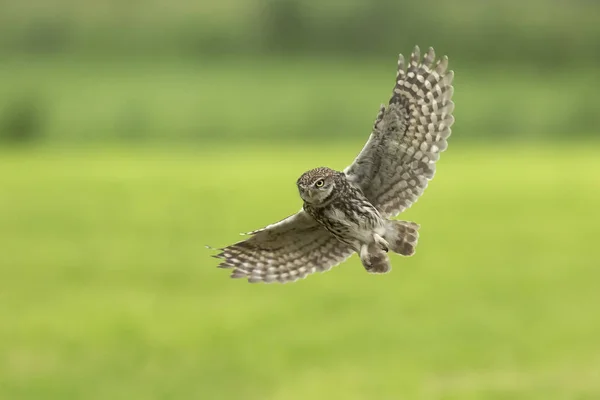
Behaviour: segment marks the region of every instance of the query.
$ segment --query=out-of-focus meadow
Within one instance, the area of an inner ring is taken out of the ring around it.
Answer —
[[[600,399],[600,254],[595,246],[600,236],[600,156],[597,65],[600,60],[600,5],[589,1],[474,2],[301,1],[139,2],[51,0],[0,4],[0,399],[332,399]],[[238,233],[258,228],[297,211],[301,204],[293,183],[304,170],[324,164],[340,170],[352,161],[366,140],[380,103],[386,102],[393,86],[397,52],[408,54],[415,44],[447,54],[455,74],[456,120],[448,151],[441,156],[436,177],[421,200],[401,218],[421,223],[421,239],[414,258],[392,257],[394,270],[386,276],[367,275],[356,257],[329,272],[289,285],[253,285],[229,279],[203,245],[221,246],[240,239]]]

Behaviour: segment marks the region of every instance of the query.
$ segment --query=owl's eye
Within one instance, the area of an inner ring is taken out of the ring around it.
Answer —
[[[324,184],[324,180],[322,179],[320,179],[316,181],[315,184],[316,187],[322,187]]]

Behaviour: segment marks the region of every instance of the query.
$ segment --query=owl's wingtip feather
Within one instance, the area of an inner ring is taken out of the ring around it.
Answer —
[[[236,269],[231,273],[230,277],[233,279],[238,279],[245,278],[247,277],[247,273],[244,271],[237,269]]]

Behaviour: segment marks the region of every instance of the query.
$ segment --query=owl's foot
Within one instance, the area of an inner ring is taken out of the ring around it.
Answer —
[[[382,237],[376,233],[373,236],[376,243],[380,246],[383,251],[387,253],[389,250],[389,243]]]
[[[381,274],[389,272],[391,270],[391,266],[389,260],[388,255],[384,252],[379,244],[375,242],[372,242],[368,245],[363,245],[360,250],[360,255],[361,261],[367,272],[375,274]]]

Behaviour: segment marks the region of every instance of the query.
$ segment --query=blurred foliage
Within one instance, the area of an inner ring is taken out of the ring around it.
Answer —
[[[8,96],[0,97],[0,127],[3,137],[36,139],[43,136],[52,143],[113,141],[175,143],[203,143],[223,140],[239,143],[258,141],[324,141],[356,138],[366,140],[380,103],[388,101],[395,74],[395,56],[391,54],[387,62],[342,63],[337,61],[271,58],[254,61],[228,60],[212,63],[136,63],[39,61],[26,63],[5,63],[0,70],[0,79]],[[456,123],[452,140],[570,139],[598,134],[600,101],[591,82],[595,79],[592,71],[538,73],[521,69],[488,69],[484,71],[457,70],[455,81]],[[37,88],[34,93],[24,89],[32,85]]]
[[[146,54],[150,56],[175,55],[192,58],[204,55],[261,54],[273,52],[298,53],[333,56],[372,56],[383,57],[418,43],[430,43],[464,63],[493,64],[531,64],[551,68],[587,63],[591,64],[600,60],[600,48],[597,44],[600,33],[600,2],[585,0],[478,1],[474,0],[457,0],[449,2],[439,0],[405,1],[375,0],[356,0],[325,2],[314,0],[224,0],[217,2],[200,2],[155,0],[127,2],[108,0],[93,3],[70,0],[32,1],[25,2],[0,2],[0,54],[37,53],[71,53],[105,57]]]
[[[128,141],[180,141],[286,139],[300,140],[366,135],[379,103],[387,101],[392,82],[396,54],[409,52],[416,43],[423,47],[434,46],[439,54],[448,54],[455,73],[455,95],[458,139],[529,138],[595,135],[598,131],[600,102],[594,87],[600,55],[600,2],[555,0],[507,1],[495,0],[417,1],[357,0],[325,2],[314,0],[228,0],[201,2],[155,0],[126,2],[110,0],[91,3],[72,0],[33,1],[23,2],[0,2],[0,84],[7,89],[0,97],[1,136],[15,142],[48,136],[49,141],[123,140]],[[20,93],[34,84],[38,94],[25,100]],[[53,99],[47,105],[41,98]]]
[[[19,95],[12,97],[10,102],[4,108],[0,117],[0,139],[8,143],[21,144],[34,141],[40,139],[43,135],[43,130],[47,127],[42,102],[39,96],[28,93]]]

